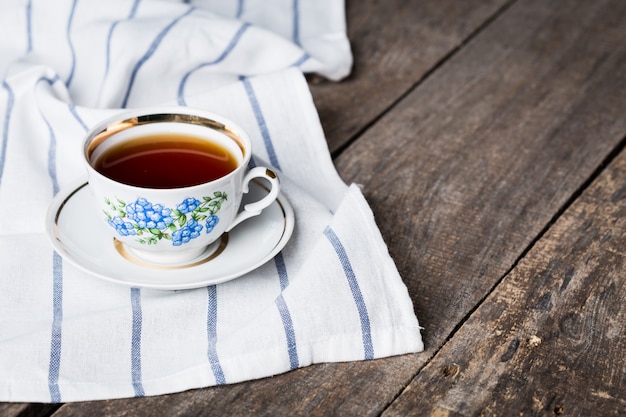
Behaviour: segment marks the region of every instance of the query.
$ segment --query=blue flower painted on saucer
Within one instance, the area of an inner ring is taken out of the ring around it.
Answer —
[[[218,213],[227,198],[227,193],[217,191],[212,197],[204,196],[201,200],[191,197],[186,198],[173,208],[151,202],[144,198],[139,198],[129,203],[117,198],[104,200],[109,210],[104,211],[109,225],[115,229],[120,236],[137,236],[137,241],[142,244],[153,245],[163,239],[171,241],[173,246],[181,246],[198,237],[203,233],[211,233],[219,221]]]

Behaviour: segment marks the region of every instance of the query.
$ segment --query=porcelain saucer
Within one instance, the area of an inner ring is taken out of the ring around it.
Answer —
[[[110,237],[107,229],[108,225],[99,218],[94,207],[95,203],[86,180],[82,180],[57,195],[49,207],[46,219],[46,230],[54,248],[65,260],[99,278],[117,283],[135,287],[174,290],[194,288],[217,284],[237,278],[263,265],[284,248],[292,234],[295,222],[293,209],[282,192],[275,202],[264,210],[260,215],[246,220],[211,245],[202,255],[184,265],[168,266],[148,264],[137,259],[118,241]],[[259,199],[265,192],[261,185],[253,181],[250,185],[250,192],[244,195],[242,204]],[[86,230],[94,231],[87,235]]]

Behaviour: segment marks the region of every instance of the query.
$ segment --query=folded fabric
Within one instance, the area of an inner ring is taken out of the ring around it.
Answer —
[[[424,349],[412,303],[358,186],[347,186],[336,173],[303,72],[314,71],[335,80],[348,74],[351,63],[342,2],[312,0],[200,1],[190,4],[173,1],[111,1],[81,0],[54,2],[32,0],[20,5],[5,6],[0,21],[0,69],[5,74],[0,91],[0,260],[3,264],[0,291],[0,401],[62,402],[153,395],[260,378],[321,362],[364,360],[419,351]],[[68,263],[52,249],[45,232],[45,213],[53,198],[85,174],[80,157],[82,139],[90,126],[125,107],[183,105],[217,112],[234,120],[251,134],[256,164],[269,164],[280,172],[283,194],[295,210],[295,233],[282,252],[261,267],[230,282],[190,290],[166,291],[126,286],[102,280]]]

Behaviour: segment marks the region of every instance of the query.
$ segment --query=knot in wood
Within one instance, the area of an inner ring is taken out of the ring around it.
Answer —
[[[453,364],[449,365],[446,365],[443,369],[443,373],[445,377],[453,377],[457,375],[460,369],[459,365],[457,364]]]

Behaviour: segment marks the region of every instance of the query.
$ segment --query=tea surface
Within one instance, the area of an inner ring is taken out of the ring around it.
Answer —
[[[94,163],[94,168],[99,172],[109,178],[127,184],[147,188],[178,188],[196,185],[214,180],[223,177],[237,168],[237,160],[227,149],[220,145],[202,138],[189,135],[173,134],[166,133],[133,138],[115,145],[103,152]]]

